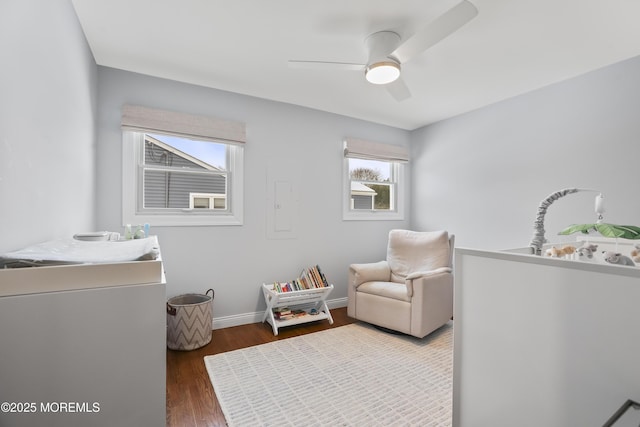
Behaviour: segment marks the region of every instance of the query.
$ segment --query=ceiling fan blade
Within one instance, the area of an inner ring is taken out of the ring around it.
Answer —
[[[392,96],[396,101],[401,102],[411,97],[410,91],[408,87],[402,78],[400,77],[394,81],[390,83],[385,85],[387,90]]]
[[[315,61],[311,61],[289,60],[288,64],[290,68],[308,69],[325,70],[348,70],[361,71],[365,68],[365,64],[335,62]]]
[[[451,34],[460,28],[472,19],[478,14],[477,8],[467,0],[463,1],[446,12],[426,27],[411,37],[390,54],[402,63],[404,63],[414,57],[426,50]]]

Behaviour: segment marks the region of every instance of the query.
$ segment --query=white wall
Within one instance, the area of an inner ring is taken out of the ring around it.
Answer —
[[[406,131],[295,106],[103,67],[99,67],[98,150],[98,229],[122,230],[121,211],[121,105],[128,103],[242,121],[247,124],[244,184],[244,226],[192,227],[151,227],[153,233],[158,235],[166,267],[168,296],[191,292],[205,292],[209,287],[216,291],[213,308],[215,318],[240,316],[265,310],[260,288],[263,282],[294,279],[303,267],[318,263],[336,288],[329,299],[346,298],[347,265],[354,262],[377,261],[385,257],[388,229],[408,227],[408,214],[404,221],[342,221],[342,140],[348,136],[407,146],[411,135]],[[295,239],[272,239],[267,236],[267,170],[279,171],[293,181],[299,199],[298,225]]]
[[[567,187],[596,188],[604,193],[607,209],[605,220],[610,223],[640,225],[640,200],[637,195],[640,148],[640,57],[629,60],[414,131],[412,135],[413,173],[412,177],[413,199],[412,211],[413,227],[417,229],[448,229],[455,233],[457,246],[497,249],[528,246],[532,235],[532,227],[539,202],[551,193]],[[594,223],[594,193],[579,193],[565,196],[550,207],[546,217],[547,239],[558,241],[556,233],[572,223]]]
[[[31,0],[3,0],[0,4],[0,51],[3,57],[0,75],[0,253],[21,248],[39,242],[93,229],[95,214],[95,121],[97,68],[70,2],[66,0],[45,1]]]

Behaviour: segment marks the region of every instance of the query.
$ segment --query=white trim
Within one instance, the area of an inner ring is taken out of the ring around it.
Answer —
[[[212,329],[220,329],[230,327],[262,322],[262,319],[264,315],[264,311],[260,312],[254,312],[214,318],[212,320]],[[339,298],[326,301],[329,308],[330,309],[346,307],[349,299],[345,298]]]

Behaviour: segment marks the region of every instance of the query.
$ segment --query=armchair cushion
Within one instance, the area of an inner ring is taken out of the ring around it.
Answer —
[[[420,271],[424,272],[444,267],[450,267],[450,257],[449,236],[447,231],[419,232],[407,230],[391,230],[389,234],[389,239],[387,251],[387,259],[391,272],[391,280],[394,282],[404,282],[408,276],[412,273]]]
[[[386,298],[390,298],[402,301],[411,301],[409,294],[408,296],[407,288],[404,283],[400,283],[376,281],[371,281],[362,284],[357,288],[358,292],[368,294],[375,295]]]

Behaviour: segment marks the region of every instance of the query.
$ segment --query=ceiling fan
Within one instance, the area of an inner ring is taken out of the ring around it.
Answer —
[[[400,75],[402,65],[456,31],[476,16],[478,12],[477,8],[467,0],[464,0],[449,10],[405,41],[401,41],[400,35],[392,31],[382,31],[371,34],[365,40],[365,44],[368,54],[368,60],[366,64],[338,62],[294,60],[288,62],[291,68],[335,69],[364,71],[366,79],[372,84],[385,85],[390,94],[398,101],[403,101],[411,96],[410,92]]]

